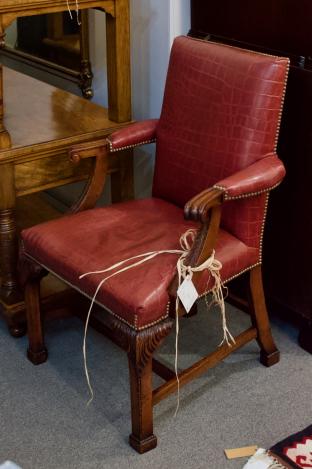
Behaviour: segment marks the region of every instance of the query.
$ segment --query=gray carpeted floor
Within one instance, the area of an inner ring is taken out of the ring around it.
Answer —
[[[141,456],[128,447],[127,440],[130,429],[130,412],[126,355],[97,332],[90,330],[88,337],[88,362],[96,397],[90,406],[86,407],[88,396],[82,365],[82,324],[77,318],[51,322],[47,326],[46,340],[50,355],[48,363],[34,368],[25,358],[26,338],[14,339],[9,336],[4,321],[0,322],[0,348],[1,354],[0,383],[1,414],[0,463],[7,459],[13,460],[24,469],[61,469],[65,468],[86,469],[106,468],[131,469],[185,468],[232,469],[241,468],[246,459],[226,461],[223,449],[254,444],[267,447],[312,423],[312,356],[303,351],[296,343],[297,330],[278,320],[273,321],[274,334],[283,357],[279,364],[267,369],[259,364],[257,342],[249,344],[202,377],[182,389],[179,414],[173,418],[176,402],[175,395],[159,404],[154,411],[155,432],[158,437],[158,448]],[[209,350],[220,340],[220,324],[218,312],[212,310],[208,314],[203,310],[197,317],[181,321],[179,362],[182,367]],[[228,306],[231,330],[235,333],[249,323],[248,316]],[[162,356],[168,361],[174,361],[174,341],[169,339],[162,348]]]

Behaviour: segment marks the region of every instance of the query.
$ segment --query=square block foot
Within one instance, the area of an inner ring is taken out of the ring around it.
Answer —
[[[268,367],[272,366],[280,361],[280,354],[279,350],[277,350],[270,354],[268,354],[262,350],[260,353],[260,363],[265,366]]]
[[[142,454],[149,451],[153,449],[157,446],[157,439],[155,435],[152,435],[146,439],[140,440],[135,436],[132,433],[129,437],[129,442],[133,449],[134,448],[138,453]]]
[[[47,360],[48,354],[47,349],[45,348],[38,352],[31,351],[29,348],[27,351],[27,357],[34,365],[38,365],[43,363]]]

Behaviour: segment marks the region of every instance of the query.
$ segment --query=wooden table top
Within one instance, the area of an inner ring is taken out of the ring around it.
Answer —
[[[12,144],[10,148],[0,150],[0,162],[6,161],[20,157],[26,157],[35,152],[40,153],[67,147],[71,145],[96,138],[103,138],[116,129],[125,125],[114,122],[109,120],[107,109],[86,100],[70,93],[59,89],[23,74],[4,67],[4,124],[11,137]]]

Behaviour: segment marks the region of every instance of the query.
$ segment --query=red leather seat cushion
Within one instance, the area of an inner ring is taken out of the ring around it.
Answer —
[[[182,209],[168,202],[155,198],[133,201],[95,209],[68,216],[33,227],[22,232],[22,237],[26,253],[48,269],[85,294],[92,297],[100,280],[111,273],[91,275],[79,280],[80,275],[87,272],[104,269],[120,261],[139,254],[157,250],[180,249],[179,238],[188,229],[199,225],[184,220]],[[175,274],[178,255],[172,254],[162,254],[142,265],[120,274],[105,282],[98,294],[97,301],[112,313],[135,329],[141,329],[161,320],[167,315],[166,306],[168,302],[167,289]],[[222,275],[223,281],[258,262],[258,249],[248,247],[236,238],[225,231],[221,229],[216,250],[216,256],[223,264]],[[209,280],[207,276],[203,281],[202,290],[206,287]]]

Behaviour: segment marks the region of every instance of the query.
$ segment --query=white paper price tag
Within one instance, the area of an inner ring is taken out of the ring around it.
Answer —
[[[193,305],[198,298],[199,296],[197,291],[191,279],[187,277],[186,277],[182,283],[181,284],[177,291],[177,294],[185,309],[187,313],[190,311]]]

